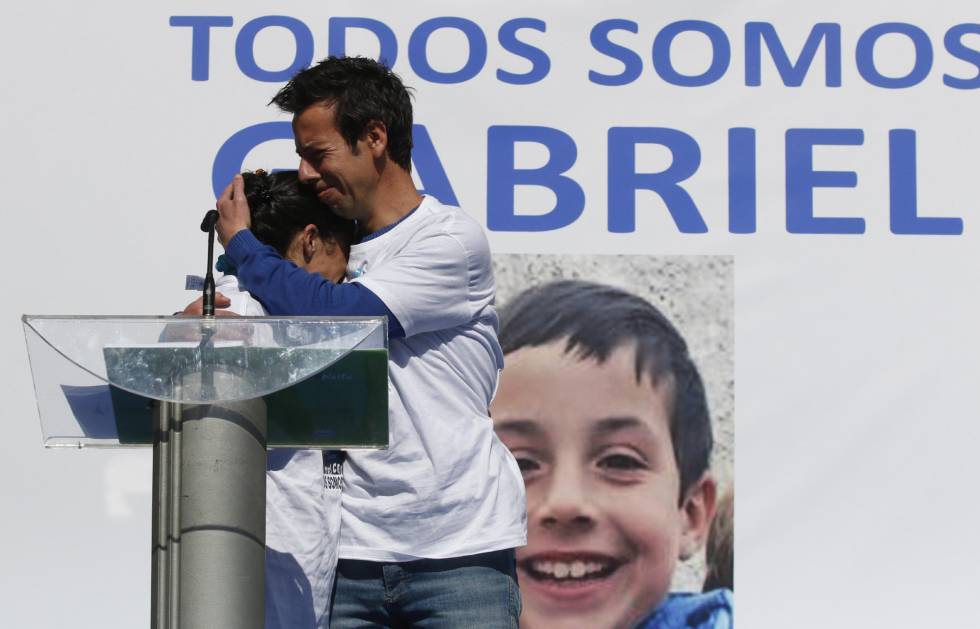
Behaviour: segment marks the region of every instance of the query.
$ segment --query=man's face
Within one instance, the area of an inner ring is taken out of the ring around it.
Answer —
[[[378,173],[374,163],[374,155],[368,145],[371,140],[366,132],[352,150],[335,126],[334,108],[332,104],[315,103],[294,117],[293,126],[297,153],[301,159],[298,171],[301,182],[313,187],[320,200],[339,216],[349,219],[365,220],[370,210],[371,202],[378,180]]]
[[[519,461],[527,489],[529,544],[517,552],[520,585],[524,606],[521,625],[533,628],[585,627],[606,628],[632,626],[666,596],[687,525],[684,509],[678,506],[679,478],[669,431],[670,390],[665,384],[654,388],[646,377],[637,382],[633,348],[617,349],[604,364],[564,353],[565,339],[544,346],[526,347],[509,354],[491,410],[497,433]]]

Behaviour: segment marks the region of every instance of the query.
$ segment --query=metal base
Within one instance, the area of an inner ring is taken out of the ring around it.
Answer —
[[[263,400],[252,400],[245,402],[192,406],[158,402],[155,423],[153,467],[153,502],[151,579],[151,626],[155,629],[212,629],[218,627],[264,629],[266,414]]]

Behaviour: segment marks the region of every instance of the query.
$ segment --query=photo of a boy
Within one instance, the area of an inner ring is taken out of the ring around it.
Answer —
[[[530,288],[505,304],[501,316],[500,338],[506,363],[491,411],[497,433],[517,459],[526,483],[529,542],[517,555],[523,606],[521,625],[530,629],[572,627],[617,627],[722,629],[732,626],[732,591],[721,588],[703,593],[670,593],[677,563],[701,551],[715,512],[717,485],[708,467],[714,440],[704,385],[683,337],[663,313],[643,298],[612,286],[578,280],[561,280]]]

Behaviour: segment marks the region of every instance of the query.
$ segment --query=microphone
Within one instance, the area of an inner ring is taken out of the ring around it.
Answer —
[[[219,212],[215,209],[210,209],[205,215],[201,225],[201,232],[207,232],[213,230],[219,217]]]
[[[206,317],[213,317],[215,309],[215,283],[213,275],[213,249],[215,234],[215,226],[220,214],[217,210],[211,209],[206,213],[201,225],[201,231],[208,233],[208,248],[207,269],[204,282],[203,293],[203,315]]]

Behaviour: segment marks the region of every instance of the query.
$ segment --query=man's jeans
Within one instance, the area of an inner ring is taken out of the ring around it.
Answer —
[[[521,606],[517,580],[514,549],[475,555],[445,559],[426,559],[407,562],[378,562],[341,559],[338,564],[331,613],[330,627],[342,629],[373,627],[395,627],[517,629]]]

